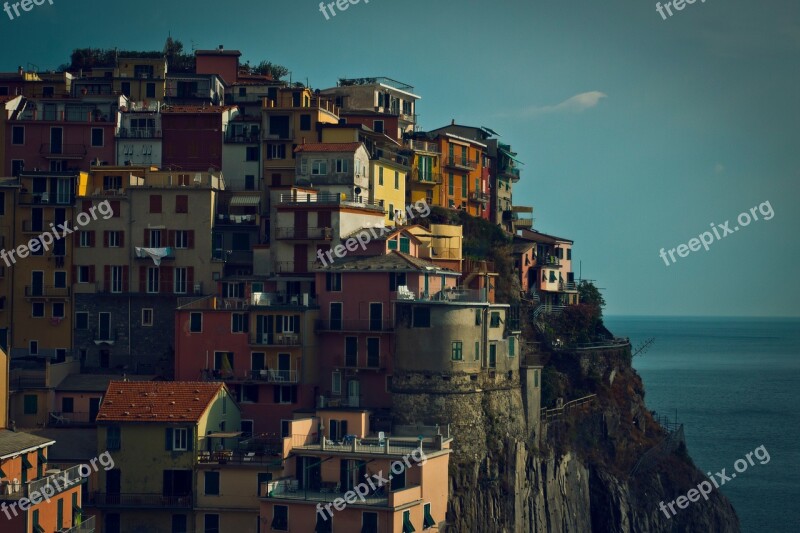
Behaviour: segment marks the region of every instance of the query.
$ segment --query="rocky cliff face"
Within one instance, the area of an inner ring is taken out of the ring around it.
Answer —
[[[415,376],[395,376],[394,412],[403,423],[450,424],[454,440],[450,466],[450,502],[447,520],[451,532],[581,532],[739,532],[738,518],[728,500],[716,491],[669,518],[659,509],[659,502],[671,502],[704,479],[703,473],[696,469],[680,443],[676,448],[659,446],[668,436],[645,407],[642,381],[630,365],[630,348],[553,356],[547,361],[544,383],[546,394],[569,399],[596,393],[591,402],[536,428],[527,427],[519,378],[487,380],[467,390],[469,380],[452,376],[432,383],[428,376],[424,393],[414,384]]]

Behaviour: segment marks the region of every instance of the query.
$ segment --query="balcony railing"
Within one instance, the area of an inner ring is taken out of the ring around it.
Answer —
[[[198,462],[202,464],[227,464],[280,466],[283,463],[279,452],[277,453],[258,451],[222,450],[215,451],[198,451]]]
[[[297,370],[285,370],[270,368],[261,370],[249,370],[240,375],[225,376],[220,371],[206,370],[202,375],[204,381],[223,381],[227,382],[268,383],[295,384],[300,382],[300,372]]]
[[[260,132],[252,133],[251,134],[235,133],[228,132],[225,137],[225,142],[235,144],[259,144],[261,141],[261,136]]]
[[[323,228],[313,227],[302,228],[294,227],[279,227],[277,230],[277,239],[282,240],[332,240],[333,236],[333,228],[327,227]]]
[[[264,333],[260,335],[256,333],[251,337],[251,344],[261,346],[301,346],[302,341],[299,333],[282,333],[278,334]]]
[[[82,520],[81,523],[69,529],[61,530],[61,533],[94,533],[95,529],[95,516],[91,516]]]
[[[40,148],[40,154],[47,158],[70,159],[83,159],[87,154],[87,148],[85,144],[53,144],[43,143]]]
[[[80,475],[80,464],[52,474],[51,475],[22,484],[9,480],[4,480],[1,486],[0,499],[7,500],[12,499],[29,498],[32,493],[36,492],[42,494],[42,489],[49,487],[43,492],[48,493],[52,496],[57,495],[70,488],[79,486],[81,483],[85,482],[85,478]]]
[[[31,204],[33,205],[44,204],[74,205],[74,195],[67,193],[54,193],[42,192],[40,193],[20,193],[20,204]]]
[[[562,291],[577,291],[577,286],[575,282],[559,282],[559,290]]]
[[[501,177],[509,179],[516,182],[520,179],[520,169],[509,166],[505,166],[498,169],[499,175]]]
[[[437,172],[421,172],[421,169],[418,167],[413,167],[412,171],[412,175],[414,180],[420,183],[441,184],[443,179],[441,173]]]
[[[311,204],[322,205],[336,205],[350,207],[364,208],[381,212],[385,212],[383,204],[377,203],[371,203],[367,201],[365,196],[355,196],[341,194],[327,193],[304,193],[300,194],[295,193],[291,194],[281,194],[279,204],[285,206],[289,206],[293,205],[304,206]]]
[[[29,298],[36,297],[67,298],[71,296],[71,291],[69,287],[36,286],[25,286],[25,297]]]
[[[160,129],[152,128],[128,128],[120,127],[117,132],[117,137],[123,139],[143,139],[162,138],[162,132]]]
[[[259,223],[257,214],[228,214],[225,213],[217,215],[217,219],[216,226],[228,225],[240,227],[243,226],[258,226]]]
[[[472,170],[476,169],[479,165],[478,160],[472,160],[460,157],[451,157],[447,156],[449,157],[444,158],[444,164],[445,166],[462,170]]]
[[[441,153],[439,146],[437,143],[422,141],[411,140],[407,142],[408,148],[420,152],[425,152],[435,154]]]
[[[471,202],[486,204],[489,200],[489,195],[481,192],[471,192],[469,198]]]
[[[93,504],[99,507],[134,508],[168,508],[191,509],[193,505],[192,492],[182,496],[147,493],[111,493],[95,492],[92,497]]]
[[[561,261],[558,257],[554,256],[544,255],[546,256],[540,256],[536,258],[536,266],[548,268],[559,268],[561,265]]]
[[[286,261],[280,261],[275,263],[275,267],[276,273],[282,273],[284,274],[289,273],[304,274],[313,273],[315,268],[320,264],[315,261],[302,262]]]
[[[358,332],[389,332],[394,330],[394,323],[390,320],[378,319],[374,320],[368,319],[352,319],[342,320],[329,319],[325,320],[319,320],[315,321],[315,325],[316,331],[335,331]]]
[[[95,425],[97,413],[83,412],[72,412],[68,413],[62,412],[50,412],[47,425],[51,427],[77,426],[84,425]]]

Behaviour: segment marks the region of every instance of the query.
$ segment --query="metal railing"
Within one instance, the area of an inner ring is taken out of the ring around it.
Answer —
[[[94,515],[89,517],[81,520],[80,524],[78,524],[69,529],[63,530],[62,528],[61,533],[94,533],[95,529],[95,519]]]
[[[483,203],[487,203],[489,200],[489,195],[481,192],[472,192],[469,197],[471,201],[476,202]]]
[[[46,157],[53,157],[57,156],[61,158],[84,158],[87,154],[87,148],[85,144],[58,144],[44,143],[41,144],[39,153]]]
[[[380,203],[374,203],[367,201],[367,196],[355,196],[342,194],[328,193],[295,193],[291,194],[281,194],[280,198],[278,203],[282,205],[305,205],[312,204],[337,205],[370,209],[384,212],[384,206]]]
[[[275,263],[275,273],[288,273],[307,274],[314,273],[315,267],[319,266],[319,263],[315,261],[302,262],[288,261],[279,261]]]
[[[541,410],[541,420],[547,422],[560,419],[574,410],[590,403],[596,398],[597,394],[592,394],[571,401],[551,409],[543,408]]]
[[[49,418],[47,424],[49,427],[56,426],[84,425],[91,425],[95,424],[97,414],[88,412],[73,412],[67,413],[59,411],[54,412],[49,412]]]
[[[474,169],[478,168],[479,164],[478,160],[472,160],[461,157],[454,156],[452,157],[448,156],[444,158],[443,165],[450,167],[460,169],[474,170]]]
[[[279,227],[277,230],[277,234],[276,238],[280,240],[332,240],[333,236],[333,228],[329,227],[309,227],[305,228],[291,227]]]
[[[152,128],[130,128],[120,127],[117,132],[117,137],[123,139],[141,139],[162,138],[162,132],[160,129]]]
[[[441,184],[443,180],[442,174],[439,172],[427,171],[429,172],[421,172],[420,168],[416,166],[412,168],[412,174],[414,181],[421,183],[434,184]]]
[[[301,346],[302,340],[299,333],[283,333],[279,334],[263,333],[259,334],[255,332],[250,340],[250,344],[262,346]]]
[[[436,143],[424,141],[409,140],[407,143],[407,147],[413,150],[422,152],[426,152],[436,154],[440,154],[441,152],[438,144]]]
[[[261,133],[259,132],[254,133],[250,134],[246,134],[232,133],[228,132],[225,137],[225,142],[229,143],[248,144],[257,144],[261,142]]]
[[[32,492],[38,492],[41,494],[44,487],[49,486],[52,494],[57,494],[71,487],[79,484],[85,480],[80,474],[80,465],[68,468],[63,471],[38,480],[31,481],[25,485],[25,493],[22,495],[28,497]]]
[[[191,509],[193,505],[193,497],[191,492],[181,496],[156,494],[152,493],[113,493],[95,492],[92,497],[92,501],[96,506],[113,507],[144,508],[172,508]]]
[[[71,289],[68,287],[36,286],[29,286],[25,286],[25,297],[44,297],[65,298],[69,298],[71,294]]]
[[[283,463],[279,452],[241,451],[243,450],[218,450],[216,451],[198,451],[198,462],[202,464],[219,464],[264,465],[277,466]]]

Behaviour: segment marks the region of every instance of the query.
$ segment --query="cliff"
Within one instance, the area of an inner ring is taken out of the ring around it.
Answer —
[[[426,392],[420,393],[409,375],[395,384],[414,393],[395,395],[395,413],[404,423],[449,424],[455,443],[450,466],[450,499],[447,520],[451,532],[700,532],[739,532],[738,519],[729,501],[717,491],[712,492],[707,502],[702,499],[668,519],[659,509],[659,502],[674,501],[705,478],[693,464],[680,438],[670,440],[670,433],[659,425],[645,406],[642,381],[631,365],[630,346],[619,348],[556,354],[523,353],[523,362],[544,363],[543,384],[545,405],[550,397],[569,399],[594,394],[589,402],[539,425],[528,426],[524,400],[525,372],[517,379],[469,384],[455,375],[440,381],[426,381]]]

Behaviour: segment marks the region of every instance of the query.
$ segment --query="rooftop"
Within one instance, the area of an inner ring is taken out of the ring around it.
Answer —
[[[21,452],[55,444],[54,440],[23,432],[17,432],[6,429],[0,429],[0,459],[5,459],[12,456],[17,455]]]
[[[172,422],[197,422],[209,406],[224,385],[220,383],[183,381],[179,382],[137,382],[111,381],[97,417],[99,423],[108,421],[155,422],[159,423]]]
[[[176,105],[172,106],[164,105],[161,110],[163,114],[175,113],[173,114],[184,113],[188,114],[193,113],[222,113],[227,111],[236,107],[237,106],[208,106]]]
[[[430,272],[443,275],[460,275],[460,273],[439,266],[427,260],[418,258],[398,251],[393,251],[386,255],[372,256],[348,257],[337,259],[330,265],[320,269],[321,271],[340,272],[352,271],[363,272]]]
[[[359,142],[351,142],[349,143],[312,143],[300,145],[295,149],[295,153],[306,152],[354,152],[363,144]]]

